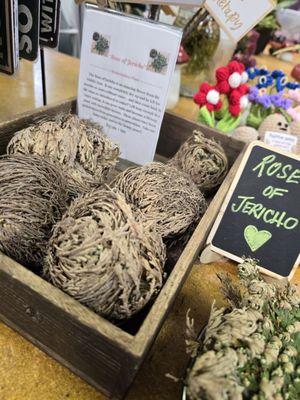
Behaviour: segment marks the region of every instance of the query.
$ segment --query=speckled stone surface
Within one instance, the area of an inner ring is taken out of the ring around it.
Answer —
[[[228,262],[208,265],[195,265],[174,306],[135,382],[127,397],[128,400],[172,400],[181,399],[182,384],[174,382],[165,376],[167,372],[179,378],[183,376],[189,358],[185,353],[184,335],[185,331],[185,319],[187,310],[191,308],[191,314],[195,319],[196,326],[199,331],[206,322],[213,299],[220,305],[223,301],[218,289],[219,283],[216,274],[224,271],[235,277],[235,263]],[[0,324],[0,400],[105,400],[105,397],[46,355],[5,325]],[[300,284],[300,271],[299,267],[293,281]]]

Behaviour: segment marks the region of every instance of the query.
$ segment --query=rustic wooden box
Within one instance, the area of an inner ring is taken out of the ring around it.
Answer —
[[[196,257],[204,244],[208,233],[222,203],[237,165],[237,161],[227,177],[176,263],[163,288],[154,303],[128,324],[121,327],[117,327],[99,316],[78,302],[11,259],[0,253],[0,318],[6,323],[47,353],[108,396],[118,399],[124,397],[144,359],[188,274]],[[163,122],[157,152],[159,156],[170,157],[175,154],[181,143],[187,139],[195,128],[199,129],[199,125],[166,112]],[[5,153],[7,144],[14,132],[27,126],[38,119],[65,111],[74,110],[76,101],[68,101],[58,105],[45,107],[22,115],[15,119],[0,124],[0,154]],[[221,142],[228,156],[231,167],[242,150],[243,144],[207,128],[201,127],[205,134]]]

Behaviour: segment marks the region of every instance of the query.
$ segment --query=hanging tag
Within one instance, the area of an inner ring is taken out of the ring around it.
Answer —
[[[78,111],[79,117],[92,120],[102,125],[105,133],[114,141],[120,145],[122,158],[141,164],[152,161],[154,156],[162,120],[165,110],[169,86],[174,70],[177,59],[182,33],[179,29],[171,26],[111,11],[104,11],[92,6],[86,8],[83,30],[80,72],[78,92]]]
[[[40,0],[19,0],[19,12],[18,10],[19,18],[19,53],[20,57],[31,61],[35,61],[38,55],[39,40],[40,18]]]
[[[0,71],[9,74],[13,74],[18,66],[18,40],[17,17],[17,0],[1,0],[0,3]]]
[[[277,6],[273,0],[206,0],[205,6],[209,12],[218,23],[234,42],[238,42],[256,25]]]
[[[40,21],[40,45],[49,47],[53,48],[57,47],[58,43],[59,30],[60,14],[60,0],[41,0]]]

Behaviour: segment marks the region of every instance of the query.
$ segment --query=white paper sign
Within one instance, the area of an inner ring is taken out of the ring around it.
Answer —
[[[233,40],[237,42],[244,36],[262,19],[275,8],[275,4],[273,0],[206,0],[205,6],[219,24],[231,38]]]
[[[78,97],[78,115],[82,118],[90,119],[102,125],[105,133],[114,141],[120,145],[122,158],[141,164],[152,161],[154,156],[162,120],[165,110],[170,80],[174,70],[176,62],[182,35],[181,31],[175,28],[141,19],[88,7],[85,14],[82,45]]]
[[[269,145],[287,152],[292,152],[293,148],[297,145],[297,137],[293,135],[280,132],[267,131],[264,138],[264,142]]]

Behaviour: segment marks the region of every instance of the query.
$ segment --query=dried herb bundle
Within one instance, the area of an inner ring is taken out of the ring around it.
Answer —
[[[89,193],[74,200],[67,212],[54,229],[44,267],[44,274],[53,284],[103,316],[113,319],[127,319],[137,312],[151,300],[158,292],[162,286],[163,274],[163,267],[165,260],[165,248],[160,237],[149,224],[143,222],[140,217],[138,222],[136,216],[121,194],[116,191],[96,189]]]
[[[181,147],[174,157],[170,160],[169,164],[178,168],[188,174],[200,190],[204,193],[208,193],[220,185],[226,176],[228,169],[228,162],[227,157],[221,145],[213,140],[207,138],[199,131],[195,130],[192,135]]]
[[[254,260],[249,259],[238,266],[240,282],[236,287],[228,277],[221,277],[223,292],[229,301],[230,307],[218,309],[213,306],[205,334],[205,338],[201,344],[189,337],[189,345],[194,351],[198,343],[198,356],[190,372],[187,380],[188,396],[190,400],[206,399],[217,400],[228,399],[277,400],[284,399],[295,400],[300,398],[300,297],[297,289],[289,284],[284,286],[280,283],[276,285],[266,283],[260,276]],[[189,323],[189,332],[192,332],[192,327]]]
[[[188,176],[182,172],[171,166],[156,162],[153,162],[141,167],[135,167],[129,168],[119,175],[117,177],[114,182],[115,186],[125,195],[126,200],[132,204],[140,210],[148,221],[156,224],[157,231],[165,238],[172,238],[185,232],[194,221],[199,219],[200,215],[203,214],[206,208],[206,202],[202,194]]]
[[[68,187],[69,191],[72,195],[89,190],[91,186],[97,186],[103,182],[109,172],[116,164],[119,153],[119,148],[108,139],[97,125],[88,121],[79,119],[76,115],[70,114],[61,114],[49,120],[42,120],[34,125],[17,132],[10,142],[7,149],[9,154],[21,153],[24,154],[37,154],[48,158],[52,161],[61,165],[63,170],[68,175]]]
[[[67,194],[65,189],[66,183],[58,167],[39,156],[25,155],[13,155],[0,158],[0,250],[20,263],[35,267],[40,266],[44,255],[53,224],[59,220],[66,207],[67,199]]]

